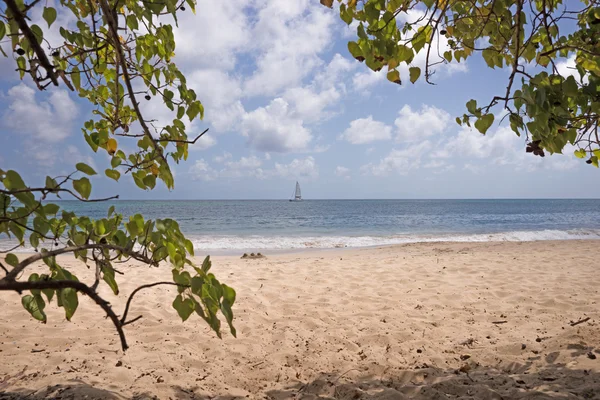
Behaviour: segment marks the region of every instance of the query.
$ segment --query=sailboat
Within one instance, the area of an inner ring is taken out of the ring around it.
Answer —
[[[295,201],[302,201],[301,192],[300,186],[298,182],[296,182],[295,192],[294,194],[294,198],[289,200],[290,202]]]

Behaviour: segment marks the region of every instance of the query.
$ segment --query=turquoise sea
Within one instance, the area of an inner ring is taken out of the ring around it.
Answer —
[[[450,241],[472,242],[489,241],[522,241],[568,239],[600,239],[600,200],[547,200],[308,200],[293,202],[276,200],[168,201],[117,201],[102,203],[82,203],[74,201],[59,201],[61,207],[99,218],[104,217],[109,206],[114,205],[118,211],[126,215],[141,213],[147,218],[172,218],[179,221],[181,228],[193,242],[197,250],[213,253],[238,253],[243,250],[258,251],[370,246],[417,242]]]

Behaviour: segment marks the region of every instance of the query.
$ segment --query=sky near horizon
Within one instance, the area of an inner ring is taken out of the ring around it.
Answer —
[[[182,12],[176,32],[176,62],[205,106],[205,119],[189,126],[190,137],[209,127],[209,132],[191,149],[188,161],[174,166],[176,188],[170,193],[161,183],[150,193],[138,189],[127,175],[118,184],[101,174],[94,178],[94,198],[118,194],[125,199],[274,199],[291,197],[297,179],[306,198],[555,198],[600,197],[600,171],[575,158],[568,147],[564,155],[537,157],[525,153],[525,139],[517,137],[498,117],[486,136],[456,124],[455,118],[465,113],[465,103],[473,97],[483,104],[506,89],[508,70],[490,70],[478,55],[465,62],[437,66],[433,87],[420,80],[414,85],[409,82],[406,69],[402,70],[402,87],[385,80],[385,69],[376,74],[350,56],[346,46],[356,32],[340,20],[338,12],[321,6],[318,0],[232,0],[225,2],[199,0],[196,14]],[[17,169],[29,183],[43,183],[44,176],[70,173],[78,161],[87,162],[100,172],[109,166],[107,154],[94,154],[84,141],[80,128],[91,115],[91,107],[64,87],[41,93],[27,77],[20,82],[11,59],[0,58],[0,169]],[[142,104],[145,112],[162,122],[173,118],[157,98]],[[70,23],[60,13],[56,25]],[[419,55],[414,64],[421,66],[425,58]],[[568,70],[569,62],[563,62],[559,67]],[[61,39],[56,33],[49,39]]]

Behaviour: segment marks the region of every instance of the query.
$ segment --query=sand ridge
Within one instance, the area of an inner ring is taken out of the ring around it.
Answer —
[[[175,296],[172,288],[154,287],[137,296],[131,315],[144,314],[144,318],[125,328],[131,348],[123,355],[112,325],[97,312],[92,316],[88,311],[98,306],[80,297],[80,308],[70,324],[55,305],[46,308],[49,322],[44,326],[29,318],[16,295],[0,292],[0,398],[123,398],[196,399],[221,398],[456,399],[567,399],[600,398],[600,352],[599,313],[600,285],[595,259],[599,241],[564,241],[554,242],[427,243],[378,248],[273,255],[263,259],[244,260],[237,257],[213,257],[213,267],[218,277],[238,290],[238,300],[234,308],[238,339],[225,335],[221,341],[196,317],[182,324],[170,304]],[[132,263],[119,281],[124,295],[140,284],[170,278],[169,267],[152,268]],[[101,293],[121,311],[124,296],[117,298],[104,286]],[[85,267],[65,257],[60,262],[83,277]],[[570,323],[587,317],[591,319],[573,327]]]

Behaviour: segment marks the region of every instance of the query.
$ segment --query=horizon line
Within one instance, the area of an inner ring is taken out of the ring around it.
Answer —
[[[474,198],[316,198],[302,199],[302,201],[346,201],[387,200],[410,201],[415,201],[420,200],[424,201],[437,200],[600,200],[598,197],[579,197],[575,198],[563,197],[508,197],[486,198],[484,197],[478,198],[472,197]],[[111,199],[105,201],[288,201],[288,198],[225,198],[203,199],[191,199],[179,198],[175,199],[169,198],[168,199],[162,198],[152,199],[121,198],[117,199]],[[72,201],[76,202],[81,201],[76,199],[57,199],[52,201]]]

